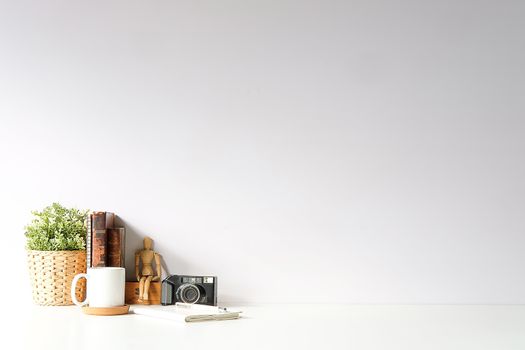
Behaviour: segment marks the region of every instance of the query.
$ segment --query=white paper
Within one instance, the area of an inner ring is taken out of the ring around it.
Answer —
[[[194,308],[185,306],[175,305],[165,306],[153,305],[151,306],[135,306],[131,309],[135,314],[148,316],[184,322],[194,322],[218,320],[230,320],[239,318],[241,312],[232,312],[223,310],[216,307],[211,307],[207,308],[198,306]]]

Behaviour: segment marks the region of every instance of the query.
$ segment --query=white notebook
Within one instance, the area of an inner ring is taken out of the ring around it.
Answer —
[[[177,303],[175,305],[163,306],[159,305],[143,306],[133,306],[132,311],[136,314],[160,318],[185,322],[194,322],[220,320],[230,320],[239,318],[241,313],[240,311],[228,311],[224,309],[212,306]]]

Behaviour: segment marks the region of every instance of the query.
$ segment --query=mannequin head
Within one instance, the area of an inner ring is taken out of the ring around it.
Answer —
[[[153,242],[151,238],[147,237],[145,237],[143,241],[144,247],[144,248],[148,250],[151,249],[152,249],[152,244]]]

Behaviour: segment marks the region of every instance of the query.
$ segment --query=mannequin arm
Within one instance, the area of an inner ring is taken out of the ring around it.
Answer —
[[[135,273],[137,281],[140,281],[139,266],[139,256],[140,258],[139,252],[136,252],[135,255]]]
[[[155,253],[154,258],[155,256],[155,261],[157,273],[157,276],[153,277],[152,280],[153,281],[159,281],[161,278],[162,269],[161,264],[161,258],[160,254]]]

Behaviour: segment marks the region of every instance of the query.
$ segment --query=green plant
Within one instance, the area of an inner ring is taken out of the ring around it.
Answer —
[[[85,249],[85,240],[86,230],[85,221],[88,211],[82,211],[73,208],[69,209],[62,206],[58,203],[54,203],[40,211],[35,211],[31,212],[35,217],[29,225],[25,227],[27,240],[27,249],[45,251],[74,250],[81,250]]]

